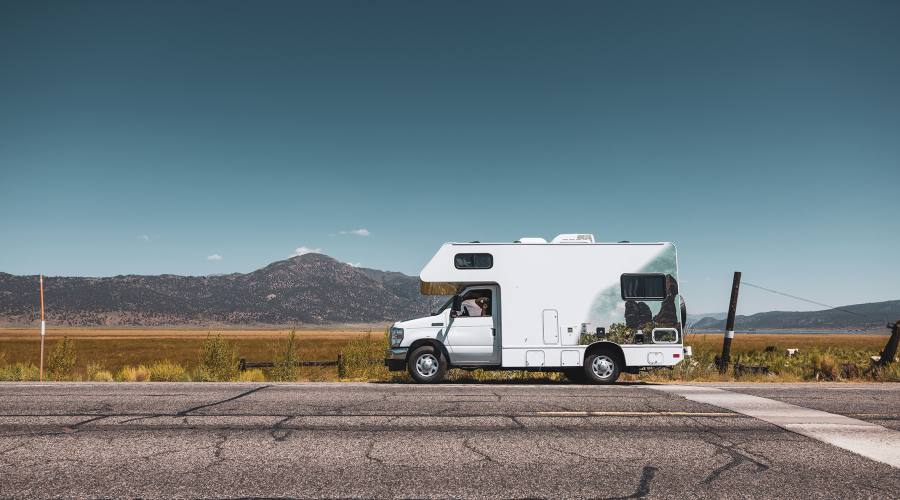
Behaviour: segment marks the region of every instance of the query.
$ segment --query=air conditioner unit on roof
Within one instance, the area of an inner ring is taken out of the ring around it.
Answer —
[[[591,234],[560,234],[553,239],[550,243],[594,243],[594,236]]]

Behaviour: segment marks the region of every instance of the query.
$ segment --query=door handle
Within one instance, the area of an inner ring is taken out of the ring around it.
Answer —
[[[492,336],[496,336],[496,328],[492,328],[491,331],[492,329]]]

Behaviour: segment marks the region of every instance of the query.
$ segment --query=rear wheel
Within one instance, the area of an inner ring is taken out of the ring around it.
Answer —
[[[433,383],[440,382],[445,376],[448,368],[446,359],[440,350],[428,345],[424,345],[414,350],[408,358],[407,365],[410,375],[417,383]]]
[[[617,356],[611,353],[600,351],[602,352],[592,354],[586,357],[583,371],[588,381],[595,384],[610,384],[616,381],[622,369],[622,364]]]

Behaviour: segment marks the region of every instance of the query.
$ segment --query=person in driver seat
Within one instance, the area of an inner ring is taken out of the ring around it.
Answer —
[[[461,316],[482,316],[483,311],[481,307],[477,302],[482,299],[473,297],[469,299],[464,300],[461,305]]]
[[[476,300],[476,304],[481,308],[482,316],[491,316],[490,309],[490,299],[487,297],[482,297],[477,299]]]

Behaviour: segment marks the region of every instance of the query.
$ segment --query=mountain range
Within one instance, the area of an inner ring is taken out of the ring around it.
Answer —
[[[840,329],[882,329],[886,324],[900,320],[900,300],[849,305],[838,308],[815,311],[771,311],[748,315],[739,315],[735,317],[735,328],[741,330],[780,329],[812,329],[817,330]],[[693,323],[693,328],[708,330],[725,330],[725,312],[717,317],[705,317]]]
[[[210,276],[128,275],[109,277],[44,277],[48,324],[59,326],[159,326],[228,324],[237,325],[311,325],[353,323],[382,323],[426,315],[446,297],[420,295],[418,278],[399,273],[355,267],[322,254],[310,253],[273,263],[253,272]],[[900,320],[900,300],[846,306],[836,309],[806,312],[774,311],[736,317],[736,329],[834,329],[883,328],[886,322]],[[0,273],[0,325],[27,325],[39,319],[38,277]],[[724,330],[726,316],[722,313],[699,318],[691,314],[689,321],[695,329]]]
[[[144,326],[229,324],[252,325],[257,324],[276,325],[344,323],[381,323],[425,315],[444,298],[420,295],[418,278],[399,273],[355,267],[321,254],[311,253],[276,262],[252,272],[210,276],[142,275],[127,275],[111,277],[45,277],[46,318],[49,324],[72,326]],[[17,276],[0,272],[0,324],[17,325],[33,323],[39,316],[38,276]]]

